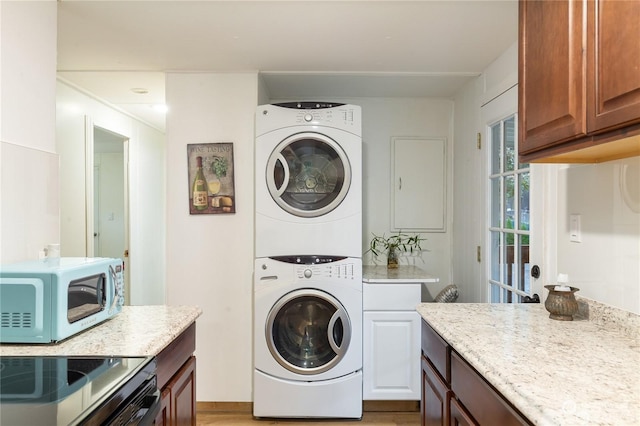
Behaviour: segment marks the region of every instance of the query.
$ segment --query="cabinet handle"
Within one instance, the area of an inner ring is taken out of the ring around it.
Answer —
[[[402,188],[402,179],[400,176],[399,181],[399,190],[403,189]]]

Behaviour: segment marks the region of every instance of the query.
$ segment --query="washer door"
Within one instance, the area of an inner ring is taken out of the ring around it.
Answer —
[[[335,209],[347,195],[351,180],[351,170],[348,159],[344,151],[337,142],[327,136],[317,133],[305,132],[292,135],[278,144],[267,162],[266,175],[267,187],[272,198],[285,211],[299,217],[315,217],[323,215]]]
[[[344,357],[351,338],[351,324],[345,308],[332,296],[322,291],[311,289],[302,289],[290,293],[282,297],[273,307],[268,315],[265,332],[268,347],[272,355],[280,365],[292,372],[306,375],[317,374],[330,370]]]

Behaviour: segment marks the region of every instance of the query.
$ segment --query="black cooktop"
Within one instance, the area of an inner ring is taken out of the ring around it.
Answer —
[[[138,357],[131,358],[101,357],[94,358],[84,357],[13,357],[1,356],[0,361],[0,425],[73,425],[81,422],[149,362],[150,358]]]

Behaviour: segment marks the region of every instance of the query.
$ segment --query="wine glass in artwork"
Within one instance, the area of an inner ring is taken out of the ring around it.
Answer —
[[[219,193],[221,186],[220,180],[216,177],[215,177],[207,182],[208,186],[208,189],[211,195],[214,196]]]

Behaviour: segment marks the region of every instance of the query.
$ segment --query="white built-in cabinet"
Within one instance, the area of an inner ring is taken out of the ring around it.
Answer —
[[[422,284],[439,281],[419,268],[401,265],[398,269],[390,270],[385,266],[363,266],[363,400],[421,400],[421,317],[416,311],[416,306],[421,303]]]
[[[445,232],[446,201],[446,139],[404,138],[397,137],[392,139],[392,209],[391,214],[392,226],[393,230],[409,230],[423,232]]]

